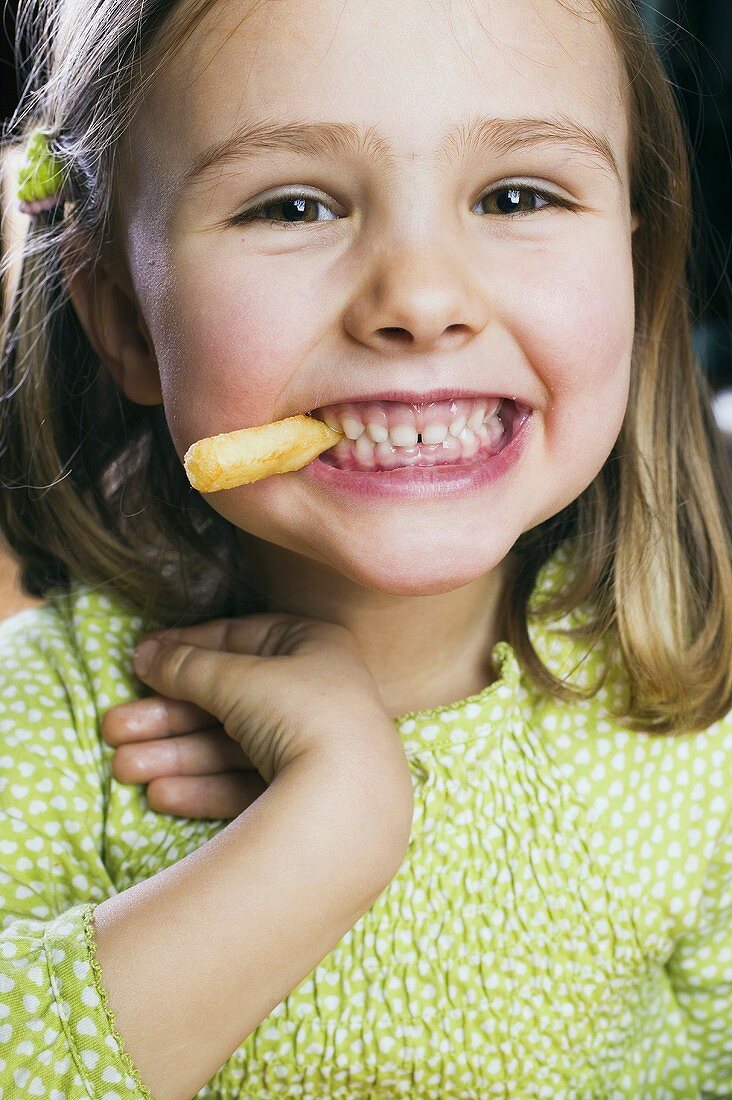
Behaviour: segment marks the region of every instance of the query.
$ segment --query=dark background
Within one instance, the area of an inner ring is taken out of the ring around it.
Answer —
[[[730,137],[732,133],[732,0],[641,0],[636,4],[669,75],[688,131],[692,153],[693,202],[695,214],[695,256],[699,274],[694,302],[696,322],[693,335],[696,350],[715,390],[732,388],[732,156]]]
[[[732,387],[732,154],[730,150],[732,130],[732,0],[635,0],[636,6],[658,50],[672,84],[688,132],[692,157],[695,221],[695,282],[692,298],[695,322],[693,333],[696,351],[715,391]],[[0,31],[0,115],[6,119],[16,107],[18,82],[13,54],[15,2],[4,0],[2,27]]]

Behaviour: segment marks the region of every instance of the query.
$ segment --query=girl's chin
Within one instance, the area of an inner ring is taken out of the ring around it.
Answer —
[[[346,559],[336,561],[331,557],[327,564],[336,571],[364,588],[394,596],[428,596],[451,592],[477,581],[491,573],[505,559],[505,552],[494,555],[483,554],[460,557],[453,548],[448,558],[446,552],[430,554],[428,546],[423,548],[424,552],[405,556],[403,552],[385,553],[383,546],[365,558],[355,554]]]
[[[350,516],[347,523],[336,524],[306,504],[301,515],[293,513],[293,501],[282,498],[276,505],[273,499],[268,522],[257,531],[241,521],[242,508],[221,509],[221,513],[240,529],[243,552],[253,546],[267,559],[269,547],[274,557],[279,557],[278,550],[289,555],[288,571],[300,572],[300,557],[303,576],[308,573],[307,562],[314,562],[366,589],[394,596],[427,596],[450,592],[475,582],[493,572],[504,560],[521,533],[520,524],[510,531],[506,525],[487,524],[472,517],[467,526],[459,529],[454,522],[436,523],[434,516],[405,515],[404,509],[387,509],[377,524],[365,513]],[[227,496],[234,497],[238,490],[231,490]]]

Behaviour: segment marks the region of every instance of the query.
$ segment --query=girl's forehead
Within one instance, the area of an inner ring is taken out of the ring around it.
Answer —
[[[376,128],[388,141],[396,157],[434,157],[447,132],[475,117],[570,117],[608,142],[624,174],[627,148],[626,83],[621,60],[607,26],[589,0],[523,0],[464,0],[449,5],[433,0],[360,0],[344,5],[341,0],[219,0],[206,13],[169,62],[158,69],[131,129],[140,182],[155,183],[156,167],[164,167],[167,178],[181,181],[205,149],[250,122],[298,119],[323,120]]]

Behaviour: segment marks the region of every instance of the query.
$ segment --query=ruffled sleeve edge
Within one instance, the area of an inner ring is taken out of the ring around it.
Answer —
[[[80,1040],[87,1037],[88,1047],[98,1058],[103,1055],[109,1060],[112,1054],[116,1060],[118,1072],[124,1071],[128,1088],[136,1087],[135,1100],[154,1100],[129,1055],[117,1029],[115,1017],[109,1006],[101,968],[96,953],[93,920],[93,913],[99,901],[80,902],[54,918],[43,927],[43,942],[52,993],[55,1000],[57,1018],[65,1033],[69,1051],[89,1097],[97,1096],[97,1082],[90,1078]],[[85,975],[87,988],[96,994],[96,1003],[85,999],[80,990],[81,980],[77,966],[84,961],[89,965],[91,976]],[[89,1011],[86,1018],[74,1020],[72,1004],[86,1006]]]
[[[89,961],[93,971],[95,987],[100,998],[109,1024],[109,1029],[119,1048],[119,1056],[127,1072],[134,1081],[142,1100],[154,1100],[147,1087],[142,1081],[138,1071],[126,1049],[124,1041],[117,1029],[115,1016],[109,1005],[107,993],[103,983],[102,970],[97,958],[93,921],[93,914],[97,903],[87,903],[82,912],[83,927],[89,954]]]

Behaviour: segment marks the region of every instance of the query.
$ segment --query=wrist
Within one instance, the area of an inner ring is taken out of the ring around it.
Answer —
[[[408,849],[414,813],[414,791],[412,778],[402,744],[395,728],[378,731],[372,726],[359,726],[359,737],[353,738],[341,730],[338,740],[313,746],[293,760],[278,774],[278,778],[288,772],[316,786],[318,799],[327,798],[332,801],[336,818],[348,823],[357,833],[364,849],[371,847],[377,864],[381,864],[389,881],[401,865]],[[366,729],[374,735],[373,742],[363,735]]]

